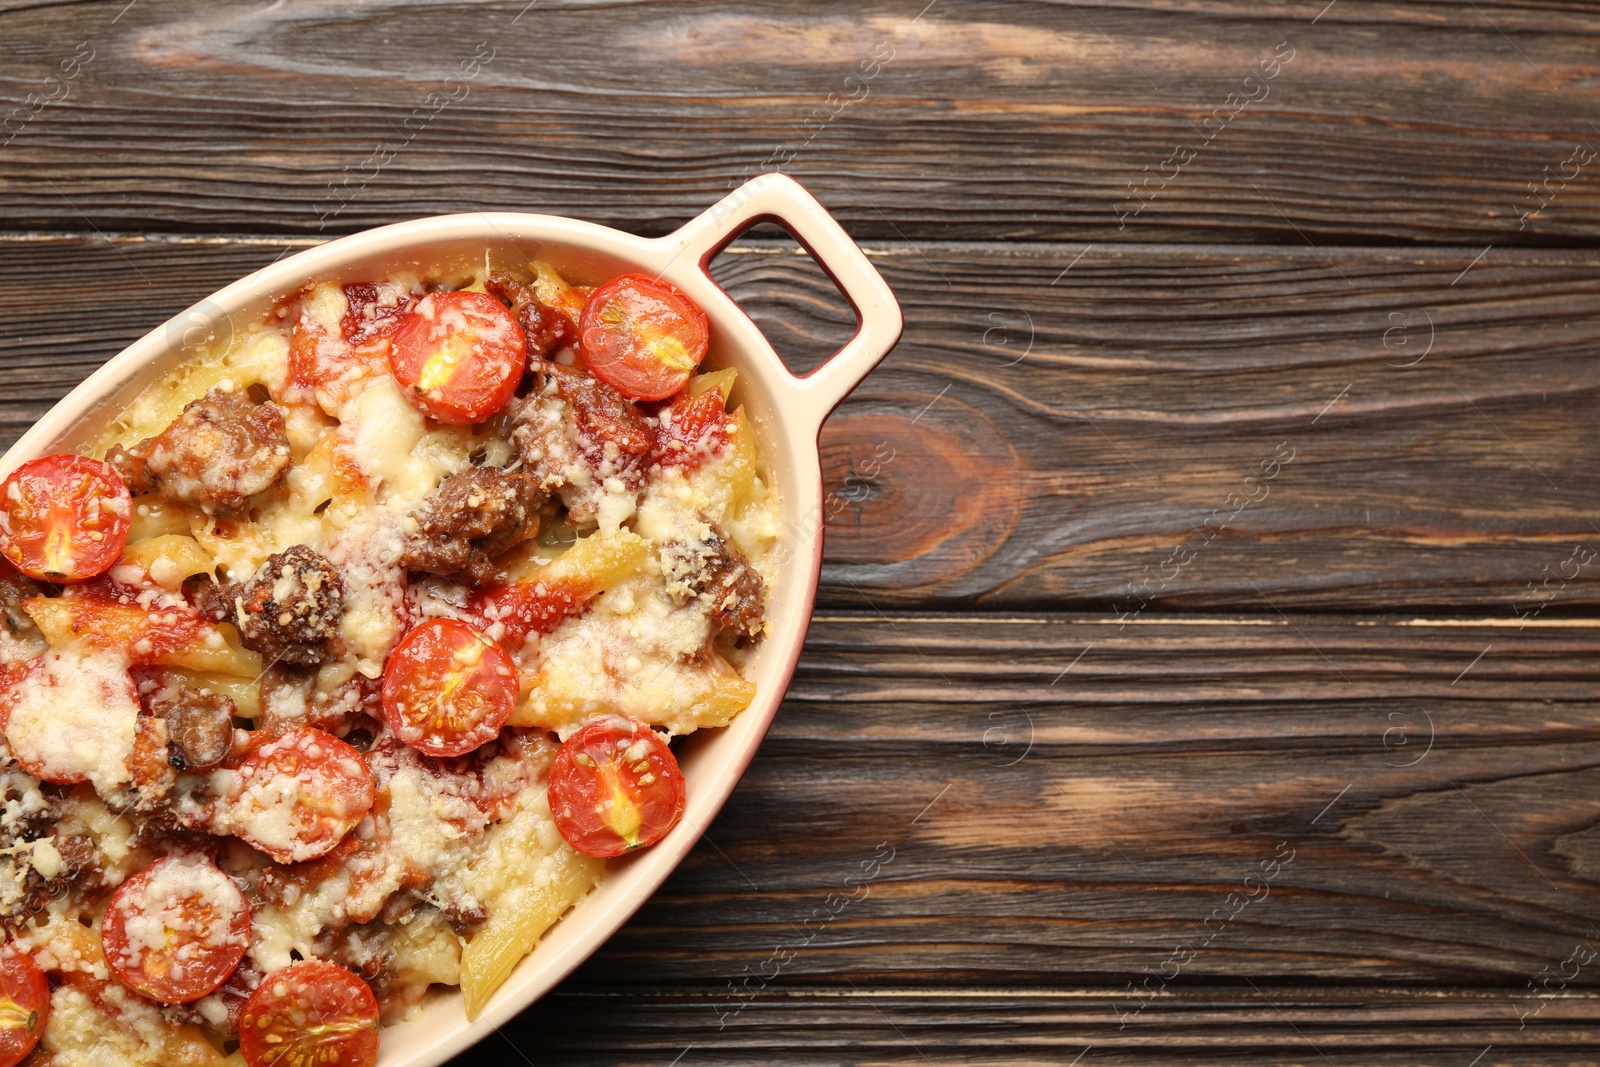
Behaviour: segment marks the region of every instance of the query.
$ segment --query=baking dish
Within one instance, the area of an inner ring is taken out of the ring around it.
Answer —
[[[415,1018],[383,1031],[381,1065],[416,1067],[440,1063],[496,1030],[556,984],[619,928],[688,853],[728,797],[772,721],[801,651],[821,566],[823,497],[816,437],[828,414],[894,346],[902,331],[902,314],[888,286],[834,219],[794,180],[778,173],[758,176],[667,237],[644,238],[568,218],[524,213],[488,212],[423,218],[347,236],[279,261],[219,291],[132,344],[83,382],[32,427],[0,460],[0,477],[28,459],[78,447],[94,436],[101,420],[115,417],[140,390],[201,350],[227,345],[233,330],[260,318],[310,280],[352,282],[410,269],[449,270],[481,264],[486,253],[495,267],[518,267],[534,258],[548,261],[575,283],[590,284],[626,271],[646,271],[679,287],[704,309],[713,327],[708,366],[738,368],[734,402],[744,404],[755,428],[769,477],[779,497],[783,532],[768,612],[773,629],[746,663],[746,675],[759,686],[755,701],[726,728],[699,732],[686,740],[679,755],[689,788],[683,820],[655,847],[610,865],[604,881],[547,934],[474,1020],[467,1020],[458,994],[440,997]],[[828,361],[807,377],[792,376],[759,330],[710,276],[709,263],[726,245],[755,223],[770,220],[787,227],[831,277],[857,313],[857,333]]]

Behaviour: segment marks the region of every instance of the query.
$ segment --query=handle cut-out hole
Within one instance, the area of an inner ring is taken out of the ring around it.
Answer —
[[[811,255],[779,225],[762,223],[739,237],[713,259],[709,268],[712,277],[749,316],[764,333],[790,372],[799,376],[809,374],[845,345],[857,331],[857,319],[854,309]]]

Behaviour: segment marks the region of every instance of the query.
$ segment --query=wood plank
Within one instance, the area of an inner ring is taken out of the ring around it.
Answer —
[[[501,0],[472,7],[409,1],[270,4],[209,0],[138,4],[9,4],[0,14],[3,229],[341,233],[421,214],[492,208],[550,210],[658,234],[706,207],[744,176],[779,164],[811,185],[857,235],[869,238],[1346,242],[1593,243],[1600,234],[1600,191],[1593,162],[1600,87],[1591,74],[1600,13],[1575,5],[1392,3],[1304,0],[1033,4],[816,3],[802,8],[669,0],[597,7]]]
[[[702,846],[582,972],[583,987],[611,989],[658,981],[713,984],[777,968],[778,977],[750,989],[826,986],[1061,989],[1090,984],[1122,991],[1149,972],[1178,970],[1171,987],[1251,979],[1478,986],[1516,990],[1600,935],[1591,925],[1600,896],[1600,704],[1594,696],[1600,624],[1405,623],[1339,616],[1141,621],[1123,628],[1101,617],[888,616],[866,613],[819,617],[774,730]],[[1600,989],[1600,959],[1594,960],[1568,986]],[[1167,963],[1180,945],[1194,956]]]
[[[537,1062],[667,1063],[691,1045],[693,1062],[915,1062],[1067,1062],[1088,1044],[1100,1061],[1468,1063],[1490,1043],[1502,1062],[1560,1062],[1600,1038],[1600,867],[1594,827],[1600,818],[1599,624],[1409,623],[1337,616],[1141,621],[1122,629],[1102,617],[975,617],[862,613],[820,616],[773,730],[712,830],[652,900],[551,998],[505,1030]]]
[[[872,1063],[937,1064],[1032,1064],[1181,1063],[1454,1065],[1561,1064],[1583,1062],[1596,1038],[1597,1003],[1591,993],[1554,1001],[1537,1023],[1520,1032],[1497,994],[1478,991],[1341,990],[1241,984],[1180,992],[1119,1031],[1103,990],[1034,994],[1019,990],[938,994],[890,990],[802,991],[758,998],[721,1030],[714,1000],[685,991],[639,994],[574,993],[560,989],[456,1063],[518,1062],[663,1067],[679,1056],[683,1065],[770,1063],[817,1065]]]
[[[822,603],[1149,611],[1219,607],[1264,612],[1320,605],[1371,610],[1479,610],[1551,617],[1600,605],[1593,563],[1600,449],[1591,427],[1600,373],[1600,254],[1501,249],[1473,264],[1474,251],[1331,250],[1150,246],[1037,245],[996,248],[921,243],[873,250],[908,311],[907,340],[831,419],[823,435],[829,523]],[[0,285],[23,296],[0,307],[0,435],[8,441],[90,370],[146,329],[285,250],[283,244],[128,239],[111,243],[64,239],[0,241]],[[755,241],[722,258],[716,272],[798,370],[816,366],[851,325],[829,283],[789,245]]]

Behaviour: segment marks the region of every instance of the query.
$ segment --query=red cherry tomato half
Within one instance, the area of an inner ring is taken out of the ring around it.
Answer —
[[[61,454],[34,460],[20,466],[0,484],[0,553],[23,573],[35,579],[52,582],[78,582],[103,573],[120,559],[128,537],[132,500],[123,479],[106,463],[82,456]]]
[[[214,991],[234,971],[250,945],[252,913],[238,885],[203,855],[164,857],[121,885],[113,896],[103,921],[102,944],[107,962],[119,981],[136,992],[166,1004],[187,1003]]]
[[[123,730],[134,722],[139,712],[139,697],[132,677],[115,662],[50,653],[9,666],[0,676],[0,727],[18,765],[37,778],[62,785],[94,780],[126,757],[129,741]],[[109,786],[113,783],[102,778],[96,783]]]
[[[0,952],[0,1067],[15,1067],[31,1052],[45,1029],[49,1016],[51,994],[47,980],[31,958],[8,943]]]
[[[322,961],[299,961],[267,976],[245,1004],[239,1024],[240,1049],[249,1067],[370,1067],[376,1060],[379,1042],[379,1007],[369,985],[346,968]]]
[[[394,375],[411,404],[441,422],[462,425],[482,421],[502,409],[512,398],[526,366],[526,334],[509,309],[488,294],[464,291],[430,294],[413,307],[393,335],[389,358]]]
[[[553,760],[549,776],[548,794],[554,821],[563,838],[581,853],[596,857],[613,857],[655,843],[678,821],[685,807],[685,781],[676,759],[664,738],[644,723],[631,718],[611,717],[592,722],[567,739]]]
[[[313,860],[333,850],[370,810],[375,800],[375,782],[361,754],[347,743],[320,729],[301,727],[255,749],[240,765],[225,803],[221,829],[236,836],[281,863]]]
[[[629,398],[646,401],[663,399],[681,390],[707,353],[710,328],[704,312],[676,287],[639,273],[618,276],[595,290],[585,305],[579,326],[580,349],[584,361],[595,375]]]
[[[568,619],[582,612],[600,591],[587,576],[574,576],[563,579],[547,578],[481,587],[470,599],[469,609],[486,629],[498,623],[501,647],[515,648],[522,644],[530,633],[549,634]]]
[[[467,754],[497,736],[514,709],[520,691],[516,667],[508,653],[481,633],[459,620],[438,618],[423,623],[405,634],[386,663],[382,696],[385,717],[399,740],[430,756],[451,757]]]
[[[730,438],[732,418],[726,410],[725,400],[719,390],[710,388],[696,396],[681,395],[661,411],[656,443],[656,453],[662,466],[694,470],[718,453]]]

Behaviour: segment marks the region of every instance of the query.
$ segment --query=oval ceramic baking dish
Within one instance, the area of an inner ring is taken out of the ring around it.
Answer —
[[[293,255],[234,283],[133,343],[71,392],[22,437],[0,462],[0,477],[28,459],[74,448],[92,436],[99,420],[115,416],[137,393],[190,355],[198,343],[214,344],[236,324],[252,322],[309,281],[360,281],[407,269],[449,268],[481,263],[486,250],[498,267],[545,259],[576,283],[593,283],[626,271],[645,271],[677,285],[704,309],[713,327],[709,366],[738,368],[736,401],[747,406],[779,501],[783,527],[779,568],[768,608],[773,629],[746,665],[759,690],[752,704],[724,729],[702,731],[685,740],[680,756],[689,789],[682,821],[655,847],[611,865],[602,883],[551,929],[473,1021],[467,1019],[459,995],[440,998],[409,1022],[384,1029],[380,1063],[386,1067],[425,1067],[442,1062],[494,1031],[556,984],[618,929],[685,856],[723,805],[770,725],[801,651],[818,582],[822,550],[822,491],[816,435],[828,414],[894,346],[902,332],[902,312],[884,281],[839,225],[801,185],[780,173],[758,176],[668,236],[650,239],[571,219],[537,214],[493,212],[430,217],[365,231]],[[859,319],[856,334],[831,360],[806,377],[792,376],[756,326],[712,279],[707,268],[715,255],[752,224],[768,220],[782,224],[803,243],[853,306]]]

